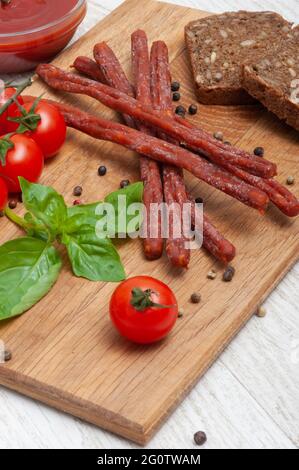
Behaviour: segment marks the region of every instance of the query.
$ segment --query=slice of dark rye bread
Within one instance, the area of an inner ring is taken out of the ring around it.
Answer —
[[[290,31],[286,40],[276,45],[272,50],[267,52],[260,61],[254,61],[251,65],[247,64],[243,66],[243,75],[242,84],[246,90],[280,118],[284,120],[295,129],[299,130],[299,26],[296,26]]]
[[[185,27],[185,39],[190,59],[199,101],[205,104],[234,105],[239,104],[248,104],[254,102],[253,98],[241,86],[242,64],[247,61],[255,62],[262,58],[266,51],[273,49],[273,44],[285,38],[293,26],[277,13],[269,12],[255,12],[239,11],[209,16],[190,23]]]

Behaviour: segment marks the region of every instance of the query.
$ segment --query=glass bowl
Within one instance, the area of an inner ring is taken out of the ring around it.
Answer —
[[[51,21],[34,28],[20,28],[14,32],[4,33],[0,31],[0,74],[17,73],[32,70],[40,63],[49,61],[66,46],[73,36],[77,28],[84,18],[87,10],[87,4],[86,0],[78,0],[67,13],[60,16],[57,10],[57,18]],[[52,0],[46,0],[51,2],[51,8],[55,8],[55,2]],[[55,11],[52,11],[55,17]],[[18,24],[16,21],[16,29]]]

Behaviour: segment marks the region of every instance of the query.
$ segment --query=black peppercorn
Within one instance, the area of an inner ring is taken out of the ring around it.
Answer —
[[[1,210],[0,213],[0,218],[3,217],[4,217],[5,213],[4,215],[4,211]]]
[[[104,176],[106,174],[107,170],[108,169],[104,166],[100,166],[98,169],[98,175],[100,176]]]
[[[129,186],[130,182],[127,178],[126,180],[122,180],[120,183],[120,188],[124,188],[128,186]]]
[[[190,115],[194,115],[196,114],[198,110],[197,105],[193,104],[191,104],[188,109],[188,111]]]
[[[11,360],[12,356],[12,354],[10,350],[5,350],[4,353],[4,361],[7,362]]]
[[[197,293],[193,293],[190,298],[190,300],[191,302],[196,304],[200,302],[201,300],[201,295]]]
[[[201,197],[197,197],[195,200],[195,203],[198,204],[202,204],[203,203],[203,199]]]
[[[184,117],[186,113],[186,110],[184,106],[180,105],[176,107],[175,112],[178,115],[182,117]]]
[[[173,93],[172,97],[173,101],[179,101],[181,97],[180,93],[178,92],[174,92],[176,93]]]
[[[81,196],[83,190],[81,186],[76,186],[73,190],[73,195],[76,196]]]
[[[8,204],[10,209],[15,209],[17,206],[17,201],[16,199],[12,199],[8,202],[10,203]]]
[[[254,150],[254,154],[257,156],[263,157],[264,155],[264,148],[262,147],[256,147]]]
[[[171,91],[173,92],[177,92],[180,88],[180,83],[176,81],[174,81],[173,83],[172,81],[171,87]]]
[[[224,282],[228,282],[232,281],[233,278],[235,273],[235,269],[231,266],[227,266],[226,270],[224,271],[223,276],[222,278]]]
[[[196,444],[200,446],[204,444],[207,440],[207,436],[206,436],[205,432],[201,431],[199,431],[194,434],[194,440],[195,444]]]

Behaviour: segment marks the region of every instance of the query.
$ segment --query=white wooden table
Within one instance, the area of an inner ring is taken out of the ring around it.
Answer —
[[[147,448],[193,448],[193,433],[198,430],[204,430],[209,438],[204,448],[299,448],[299,264],[297,264],[275,290],[265,304],[268,313],[265,318],[254,317],[240,333],[151,441]],[[0,448],[135,448],[133,444],[32,400],[0,387]],[[265,10],[276,10],[290,20],[298,21],[299,0],[179,0],[171,2],[215,12],[238,9]],[[87,17],[79,29],[77,36],[82,34],[121,3],[121,0],[89,0],[89,9]]]

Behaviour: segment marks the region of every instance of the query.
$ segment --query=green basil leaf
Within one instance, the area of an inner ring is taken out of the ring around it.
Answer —
[[[112,242],[109,238],[100,238],[96,235],[95,230],[86,225],[76,232],[63,234],[62,241],[66,246],[74,274],[77,276],[86,278],[93,281],[112,281],[116,282],[125,279],[125,272],[118,253]]]
[[[46,241],[50,240],[49,239],[49,233],[47,229],[48,228],[44,226],[33,217],[31,213],[27,212],[24,216],[24,220],[30,224],[30,227],[26,228],[27,236],[37,238]]]
[[[74,205],[67,208],[67,212],[68,218],[79,215],[83,215],[87,217],[94,218],[95,218],[96,214],[96,210],[99,204],[101,204],[101,200],[100,202],[91,203],[87,204]]]
[[[41,221],[48,229],[53,239],[62,231],[62,228],[67,216],[67,209],[63,197],[56,192],[53,188],[38,184],[31,183],[21,177],[19,178],[22,191],[23,199],[24,204],[27,210],[31,212],[38,222]]]
[[[137,182],[109,194],[105,198],[104,202],[97,202],[85,205],[77,205],[68,207],[67,212],[68,218],[65,223],[64,227],[64,231],[68,233],[74,232],[81,224],[88,225],[96,230],[97,223],[104,218],[102,229],[97,226],[97,231],[105,231],[106,235],[113,237],[121,234],[126,235],[127,233],[138,229],[141,223],[141,213],[138,217],[136,214],[128,214],[128,209],[131,204],[142,202],[143,188],[143,182]],[[136,220],[134,226],[134,230],[130,230],[129,223]],[[109,215],[109,209],[112,209],[113,214]],[[123,198],[120,201],[119,197]],[[106,210],[107,215],[104,214]],[[110,206],[108,210],[108,205]]]
[[[137,182],[135,183],[129,184],[129,185],[123,188],[117,190],[109,194],[105,197],[104,201],[113,204],[116,209],[117,205],[117,197],[120,195],[125,195],[127,198],[127,202],[128,204],[136,202],[140,202],[142,201],[143,191],[143,183],[141,182]]]
[[[56,249],[43,241],[33,238],[25,237],[9,241],[0,247],[0,320],[6,319],[14,316],[19,315],[30,308],[42,298],[51,288],[57,279],[61,268],[62,263],[59,254]]]
[[[130,206],[133,204],[139,204],[142,202],[143,190],[143,182],[138,182],[129,185],[126,187],[113,192],[106,196],[104,202],[112,205],[114,209],[116,215],[115,222],[115,231],[116,235],[120,235],[133,232],[137,230],[140,226],[142,221],[142,213],[137,214],[136,216],[136,212],[130,213]],[[135,227],[131,227],[132,223]]]

